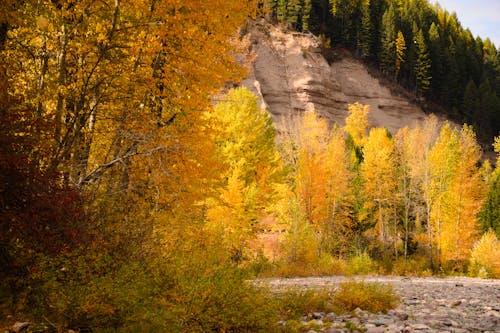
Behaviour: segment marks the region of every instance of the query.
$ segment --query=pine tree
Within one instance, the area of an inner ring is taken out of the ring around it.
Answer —
[[[370,8],[370,0],[361,0],[361,19],[360,28],[358,32],[357,41],[357,48],[362,58],[366,58],[371,55],[372,33],[372,28]]]
[[[311,16],[312,4],[312,0],[303,0],[303,3],[301,7],[301,11],[302,31],[308,31],[309,29],[309,21]]]
[[[394,6],[391,4],[387,10],[384,13],[382,17],[381,28],[381,49],[380,60],[381,70],[388,75],[389,75],[395,72],[396,45],[395,43],[397,38],[395,29],[396,13]]]
[[[494,148],[497,156],[496,168],[489,178],[489,188],[486,200],[482,208],[480,215],[481,230],[485,232],[490,229],[494,231],[499,239],[500,237],[500,136],[495,138]]]
[[[473,80],[469,80],[468,84],[467,84],[463,99],[462,106],[462,111],[466,118],[466,119],[470,120],[474,117],[472,116],[477,113],[480,106],[480,102],[477,88]]]
[[[276,14],[278,22],[283,23],[287,20],[287,0],[278,0],[276,10]]]
[[[301,1],[299,0],[287,0],[287,21],[292,24],[293,27],[297,28],[298,25],[301,12]]]
[[[429,57],[428,51],[422,30],[420,29],[417,34],[415,41],[417,46],[417,61],[414,68],[415,75],[417,80],[416,85],[417,96],[421,97],[424,93],[428,91],[431,83],[431,61]]]

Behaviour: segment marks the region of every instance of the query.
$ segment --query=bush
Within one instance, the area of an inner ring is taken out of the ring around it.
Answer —
[[[403,276],[431,276],[432,272],[429,265],[428,259],[422,256],[416,256],[407,259],[406,261],[402,258],[397,259],[393,264],[391,273],[394,275]]]
[[[479,241],[475,244],[471,254],[469,271],[471,275],[484,278],[500,278],[500,243],[495,234],[492,230],[490,230],[484,234]]]
[[[330,254],[324,254],[320,257],[317,257],[306,262],[285,262],[287,261],[280,262],[270,267],[270,269],[260,274],[261,277],[269,277],[273,276],[284,277],[296,277],[319,276],[340,275],[345,274],[347,270],[345,260],[333,258]]]
[[[347,273],[353,275],[368,274],[377,272],[377,265],[375,261],[371,259],[367,252],[360,252],[350,259],[347,266]]]
[[[334,294],[333,298],[335,310],[339,313],[352,311],[358,308],[374,313],[385,312],[396,307],[399,300],[399,298],[394,292],[391,286],[375,282],[373,283],[366,283],[363,281],[359,281],[352,280],[341,284],[337,292]]]
[[[32,321],[37,322],[42,318],[57,331],[64,331],[69,328],[81,331],[104,332],[265,332],[274,331],[278,319],[274,304],[264,295],[246,282],[246,276],[242,270],[228,262],[217,262],[199,248],[193,247],[190,253],[171,253],[172,257],[166,258],[150,255],[141,260],[132,259],[127,262],[116,262],[113,257],[106,253],[79,253],[56,260],[40,260],[39,272],[32,284],[35,288],[29,300]]]
[[[277,310],[283,319],[297,319],[313,312],[331,312],[334,310],[333,303],[333,292],[330,290],[299,290],[291,289],[275,296],[275,302]]]

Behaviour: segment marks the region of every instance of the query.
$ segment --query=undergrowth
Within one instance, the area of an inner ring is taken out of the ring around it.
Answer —
[[[385,312],[396,307],[399,301],[399,297],[394,292],[392,286],[376,282],[368,283],[360,281],[351,280],[347,282],[341,283],[339,288],[333,296],[333,301],[336,312],[348,312],[353,311],[357,308],[374,313]]]

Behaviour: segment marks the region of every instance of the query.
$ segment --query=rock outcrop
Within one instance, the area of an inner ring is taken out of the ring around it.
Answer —
[[[342,125],[347,114],[347,104],[357,102],[371,105],[370,121],[372,126],[384,126],[394,133],[400,128],[425,119],[425,114],[421,109],[404,98],[395,96],[375,78],[371,76],[363,63],[351,57],[345,57],[329,65],[321,53],[320,40],[310,33],[284,32],[282,28],[260,21],[252,24],[249,30],[251,49],[256,58],[251,67],[249,77],[242,83],[261,97],[261,105],[268,108],[272,115],[278,129],[285,130],[292,120],[306,110],[313,109],[326,119]]]

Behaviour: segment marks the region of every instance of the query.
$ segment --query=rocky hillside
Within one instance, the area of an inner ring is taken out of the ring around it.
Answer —
[[[333,122],[343,123],[347,113],[347,104],[357,102],[371,105],[370,121],[372,126],[384,126],[394,133],[400,128],[424,119],[425,115],[421,109],[407,99],[395,95],[377,79],[370,75],[365,65],[353,57],[347,56],[329,65],[322,54],[318,38],[311,34],[286,31],[279,26],[270,25],[264,21],[252,23],[248,30],[252,51],[256,55],[248,77],[243,83],[261,97],[262,106],[270,110],[278,129],[283,130],[290,120],[305,110],[314,109],[322,116]]]

